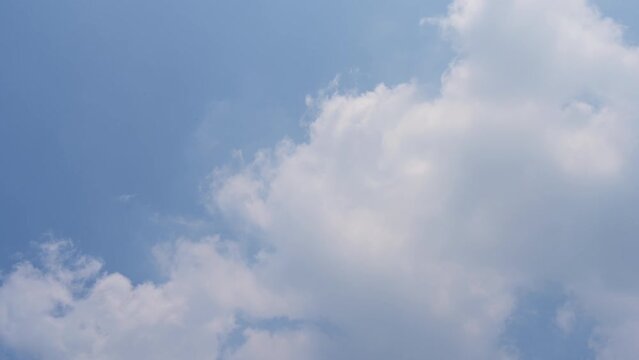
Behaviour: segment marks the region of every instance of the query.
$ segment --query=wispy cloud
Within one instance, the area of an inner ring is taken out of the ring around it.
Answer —
[[[130,202],[138,196],[137,194],[121,194],[116,197],[116,199],[117,201],[123,203],[128,203]]]

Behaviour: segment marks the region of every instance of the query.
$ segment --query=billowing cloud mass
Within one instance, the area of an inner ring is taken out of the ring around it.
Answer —
[[[445,17],[424,20],[439,27],[458,54],[442,77],[440,94],[427,96],[418,83],[382,86],[361,94],[335,94],[314,99],[317,116],[308,129],[308,141],[297,144],[288,140],[258,154],[248,164],[216,171],[209,195],[208,204],[251,243],[211,239],[182,241],[156,249],[168,281],[133,285],[124,275],[103,273],[94,259],[72,254],[66,241],[44,245],[42,267],[23,262],[3,278],[0,294],[0,339],[6,347],[43,359],[509,359],[526,358],[526,353],[507,340],[508,326],[522,295],[551,283],[567,295],[551,320],[559,337],[571,333],[582,317],[593,323],[585,345],[596,359],[634,359],[639,351],[639,286],[636,278],[639,255],[637,117],[639,113],[639,50],[624,43],[622,28],[583,0],[456,0]]]

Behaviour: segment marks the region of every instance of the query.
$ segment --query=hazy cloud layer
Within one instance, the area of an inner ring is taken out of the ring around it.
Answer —
[[[158,247],[157,255],[169,278],[165,283],[132,285],[123,275],[101,273],[98,261],[71,254],[66,242],[45,245],[43,266],[22,263],[4,278],[0,292],[0,338],[6,346],[47,359],[227,358],[232,359],[421,359],[425,358],[462,359],[526,358],[522,351],[503,341],[508,321],[518,305],[518,294],[554,283],[571,298],[557,308],[552,321],[559,334],[569,334],[584,315],[595,322],[587,344],[598,359],[632,359],[639,351],[639,286],[636,281],[638,244],[636,115],[639,107],[634,98],[639,91],[639,51],[623,42],[621,27],[582,0],[457,0],[446,17],[422,21],[439,26],[458,54],[443,77],[439,96],[427,97],[416,83],[389,87],[382,85],[367,93],[324,96],[315,99],[317,117],[309,126],[309,141],[299,144],[285,141],[238,168],[216,170],[208,204],[250,241],[182,240],[171,246]]]

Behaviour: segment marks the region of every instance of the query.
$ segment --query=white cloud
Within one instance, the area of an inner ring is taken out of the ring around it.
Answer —
[[[37,268],[30,263],[21,263],[4,280],[0,292],[0,337],[5,345],[36,357],[46,359],[171,359],[187,357],[191,359],[210,359],[222,354],[232,332],[243,329],[238,323],[239,316],[255,319],[294,315],[291,297],[285,299],[260,285],[255,273],[239,260],[237,252],[232,244],[226,244],[217,239],[210,239],[199,242],[179,241],[173,246],[159,247],[156,252],[168,275],[168,280],[161,284],[146,283],[135,285],[123,275],[116,273],[102,273],[98,260],[75,256],[69,242],[51,242],[43,246],[43,268]],[[281,344],[274,348],[274,356],[269,356],[269,349],[263,349],[263,359],[276,359],[277,354],[287,351],[287,336],[293,337],[291,347],[300,348],[295,331],[284,334],[277,333],[273,335]],[[253,348],[260,345],[260,333],[249,331],[250,335],[247,345]],[[252,351],[239,346],[239,352]]]
[[[133,199],[137,197],[137,194],[121,194],[116,197],[116,199],[117,201],[123,203],[128,203],[132,201]]]
[[[576,319],[576,313],[573,305],[569,303],[565,303],[564,305],[557,309],[555,317],[555,323],[558,328],[565,334],[569,334],[573,331]]]
[[[599,323],[598,336],[605,344],[592,347],[602,355],[617,347],[632,346],[616,333],[634,321],[606,314],[613,286],[627,296],[636,296],[634,260],[623,253],[637,250],[633,236],[638,232],[633,222],[637,149],[635,145],[639,52],[623,43],[620,28],[583,1],[489,1],[471,0],[454,2],[447,17],[437,21],[460,54],[442,79],[441,95],[427,100],[415,83],[390,88],[383,86],[359,95],[336,95],[319,101],[318,118],[311,124],[309,142],[296,145],[286,143],[272,152],[259,153],[257,162],[230,176],[213,193],[219,207],[260,229],[261,237],[277,250],[269,256],[274,278],[284,278],[312,300],[313,316],[326,317],[350,339],[342,345],[343,358],[420,358],[426,353],[438,358],[494,358],[508,352],[498,343],[518,289],[545,281],[558,282],[574,295]],[[636,352],[614,352],[616,358],[632,358]]]
[[[5,344],[53,359],[210,358],[219,353],[232,359],[273,358],[391,359],[457,358],[472,359],[516,358],[520,352],[499,343],[519,290],[546,281],[561,284],[578,307],[599,324],[590,344],[600,359],[634,359],[639,328],[639,288],[635,280],[637,192],[636,95],[639,91],[639,51],[623,43],[621,28],[582,0],[455,0],[446,17],[436,20],[459,54],[443,77],[440,95],[426,99],[417,83],[389,87],[381,85],[363,94],[335,95],[306,101],[317,106],[318,118],[309,125],[309,141],[297,145],[289,141],[257,154],[254,161],[236,170],[218,171],[211,192],[211,207],[221,210],[228,221],[264,244],[250,265],[229,242],[182,242],[158,252],[170,275],[166,283],[133,285],[122,274],[97,274],[91,259],[63,268],[57,258],[42,271],[24,263],[8,276],[0,289],[0,336]],[[238,315],[254,319],[284,317],[328,325],[327,333],[306,327],[274,331],[250,327],[241,331],[246,341],[228,350],[227,340],[239,330]],[[569,311],[558,312],[555,323],[567,332],[572,325]]]

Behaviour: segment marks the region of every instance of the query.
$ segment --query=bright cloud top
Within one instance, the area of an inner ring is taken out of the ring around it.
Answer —
[[[389,88],[382,85],[364,94],[337,94],[317,99],[317,117],[309,126],[309,141],[297,145],[287,140],[237,169],[218,170],[210,190],[210,207],[222,213],[251,244],[221,240],[179,241],[173,246],[158,247],[157,254],[169,277],[165,283],[133,285],[121,274],[102,274],[98,261],[71,254],[65,242],[45,245],[43,267],[24,263],[5,276],[0,291],[0,338],[7,347],[45,359],[212,359],[424,359],[515,359],[526,355],[503,341],[509,319],[518,305],[518,295],[549,282],[559,285],[570,298],[556,310],[555,325],[559,333],[571,333],[580,315],[595,319],[588,345],[598,359],[632,359],[639,351],[639,289],[633,275],[639,270],[633,255],[639,251],[636,192],[638,162],[635,94],[639,93],[639,51],[623,43],[621,27],[581,0],[457,0],[446,17],[424,21],[439,26],[458,54],[443,77],[439,96],[428,98],[416,83]]]

